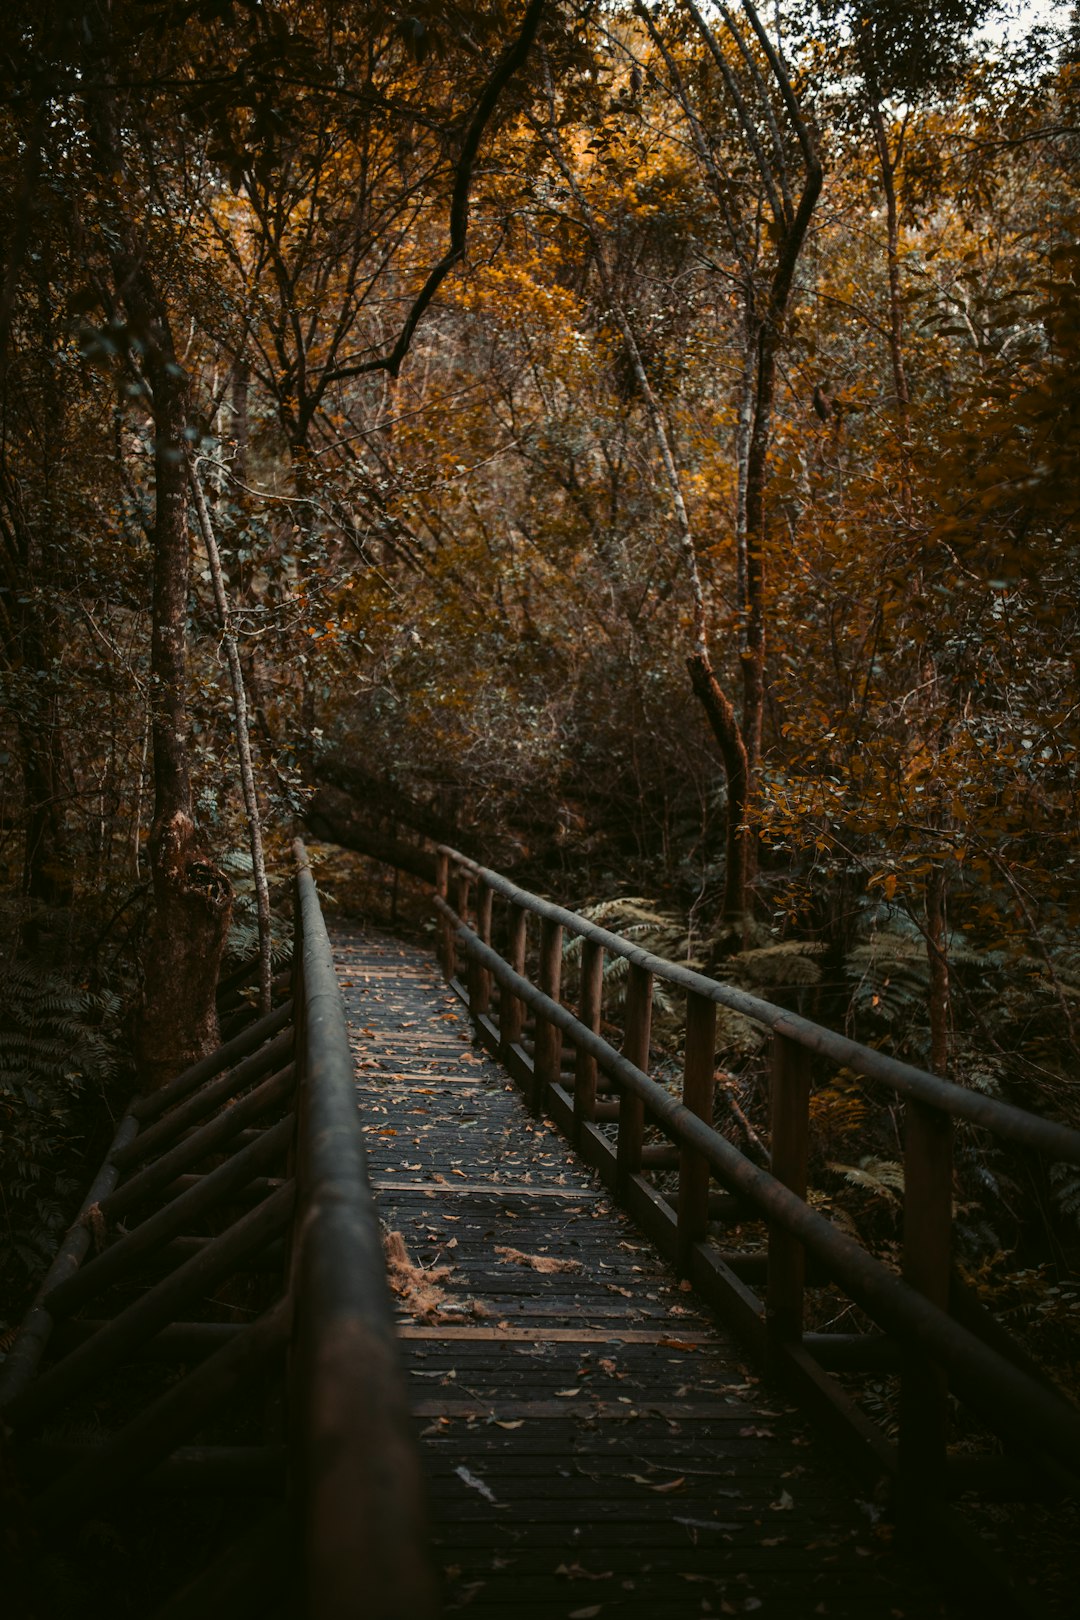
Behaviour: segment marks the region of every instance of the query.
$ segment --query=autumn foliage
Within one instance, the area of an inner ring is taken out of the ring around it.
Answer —
[[[975,36],[983,7],[904,0],[752,7],[424,4],[121,0],[109,7],[14,4],[2,26],[0,367],[0,747],[4,751],[2,944],[18,970],[64,975],[112,1019],[159,1016],[164,828],[184,817],[218,909],[200,924],[213,950],[234,887],[233,952],[251,945],[253,910],[221,630],[199,528],[187,510],[190,467],[207,493],[245,689],[271,864],[305,814],[324,835],[441,836],[584,904],[633,894],[681,920],[688,955],[965,1081],[1073,1119],[1080,999],[1077,599],[1080,333],[1076,35]],[[34,1158],[34,1080],[1,1046],[3,1154]],[[1038,1197],[1056,1245],[1080,1208],[1080,1188],[1065,1179]],[[183,1057],[158,1025],[139,1037],[164,1072]],[[990,1234],[984,1250],[1017,1234],[988,1194]],[[205,1011],[208,988],[191,962],[176,970]],[[84,1131],[63,1086],[55,1106]]]

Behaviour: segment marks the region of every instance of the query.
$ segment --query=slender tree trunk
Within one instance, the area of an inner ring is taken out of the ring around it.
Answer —
[[[726,863],[722,916],[724,922],[741,927],[744,921],[749,873],[749,836],[745,826],[750,780],[747,750],[732,704],[718,682],[707,657],[698,650],[686,660],[692,688],[702,705],[721,755],[727,786]]]
[[[740,606],[745,601],[747,585],[746,552],[747,517],[747,477],[754,412],[754,386],[755,382],[757,342],[749,307],[753,289],[748,287],[746,295],[745,344],[739,390],[737,422],[735,440],[737,485],[736,492],[735,539],[736,567],[736,601]]]
[[[899,212],[896,188],[896,173],[900,152],[890,151],[888,132],[880,102],[874,93],[870,105],[870,117],[886,209],[886,250],[888,293],[888,344],[900,446],[900,493],[902,513],[909,521],[913,512],[910,467],[911,433],[911,397],[904,356],[904,316],[901,281]],[[929,976],[928,1007],[930,1030],[930,1068],[943,1076],[949,1070],[951,1017],[946,898],[947,882],[945,864],[936,864],[928,876],[925,897],[926,943]],[[932,692],[937,677],[936,662],[930,652],[925,649],[920,664],[920,682]],[[913,594],[920,599],[926,594],[922,563],[913,570]],[[932,703],[924,698],[923,709],[932,710]],[[923,726],[931,725],[927,716]]]
[[[250,850],[256,895],[260,951],[260,1011],[270,1012],[272,971],[271,911],[263,847],[261,822],[252,758],[245,686],[238,647],[228,603],[219,551],[202,485],[196,467],[190,466],[189,473],[191,492],[208,560],[230,676],[236,737],[243,794],[248,821]]]
[[[241,357],[237,362],[231,385],[232,436],[234,450],[233,471],[238,480],[246,483],[248,476],[248,453],[250,434],[249,398],[250,390],[250,367],[246,358]]]
[[[908,469],[911,426],[911,399],[903,351],[904,323],[900,263],[899,215],[895,181],[898,158],[890,152],[888,134],[880,104],[874,99],[871,105],[870,115],[886,207],[887,245],[887,267],[889,298],[888,341],[902,453],[902,472],[905,509],[910,506],[910,483]]]
[[[765,574],[766,510],[769,448],[775,378],[777,335],[771,322],[764,322],[759,329],[756,386],[746,468],[744,572],[745,590],[739,605],[739,645],[742,679],[742,731],[746,747],[750,777],[755,779],[761,754],[765,698],[765,659],[766,643],[764,602]]]
[[[193,821],[189,769],[186,639],[190,556],[186,517],[185,386],[173,359],[166,325],[159,318],[155,343],[145,362],[152,389],[155,432],[155,501],[151,668],[151,746],[156,800],[149,847],[156,910],[144,962],[144,987],[138,1039],[138,1057],[144,1085],[154,1089],[213,1049],[219,1040],[216,1006],[216,989],[232,905],[232,886],[200,847]]]

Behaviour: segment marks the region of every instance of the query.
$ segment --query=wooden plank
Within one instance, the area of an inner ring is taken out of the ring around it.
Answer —
[[[498,1182],[474,1182],[466,1180],[412,1181],[377,1178],[372,1181],[375,1192],[417,1192],[440,1197],[471,1194],[483,1194],[501,1198],[524,1196],[535,1198],[579,1199],[583,1197],[598,1196],[593,1189],[585,1187],[565,1187],[528,1183]]]
[[[617,1340],[622,1343],[699,1348],[729,1347],[714,1335],[692,1332],[684,1337],[675,1324],[664,1329],[646,1330],[612,1327],[567,1329],[455,1326],[445,1323],[434,1326],[406,1323],[399,1327],[398,1335],[402,1340],[441,1343],[475,1342],[480,1343],[515,1342],[535,1345],[561,1343],[573,1344],[610,1343]]]

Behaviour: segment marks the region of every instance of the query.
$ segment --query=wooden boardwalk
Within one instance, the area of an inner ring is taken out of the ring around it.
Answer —
[[[791,1407],[747,1368],[734,1341],[687,1292],[551,1128],[532,1119],[503,1071],[473,1047],[466,1014],[424,953],[373,932],[340,926],[331,932],[351,1030],[365,1140],[397,1288],[412,1408],[424,1443],[437,1559],[444,1575],[446,1612],[575,1620],[637,1615],[666,1620],[712,1615],[926,1617],[950,1614],[937,1590],[896,1554],[875,1509],[829,1461]]]

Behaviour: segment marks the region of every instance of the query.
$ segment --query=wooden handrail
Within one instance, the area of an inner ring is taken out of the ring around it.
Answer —
[[[304,1520],[303,1561],[308,1620],[346,1620],[361,1608],[373,1620],[433,1620],[440,1606],[428,1552],[422,1470],[410,1420],[373,1196],[368,1180],[345,1013],[328,938],[304,846],[296,840],[297,898],[294,1001],[298,1016],[296,1059],[300,1077],[298,1149],[298,1212],[293,1269],[297,1330],[291,1385],[297,1473]]]
[[[631,1192],[651,1215],[664,1199],[647,1188],[642,1173],[642,1114],[680,1148],[678,1206],[668,1251],[689,1274],[707,1231],[707,1183],[701,1180],[702,1167],[768,1222],[769,1232],[766,1340],[773,1354],[798,1363],[802,1332],[804,1255],[809,1256],[904,1349],[898,1485],[912,1511],[944,1489],[949,1383],[976,1407],[993,1428],[1080,1478],[1080,1412],[1004,1346],[988,1342],[949,1315],[953,1119],[966,1118],[1005,1139],[1080,1165],[1080,1133],[878,1053],[784,1009],[658,957],[442,845],[438,853],[441,881],[435,898],[445,967],[451,976],[459,959],[468,960],[470,988],[484,983],[484,1008],[472,1005],[489,1041],[521,1072],[534,1108],[554,1105],[565,1117],[573,1090],[570,1129],[578,1143],[591,1128],[593,1163],[610,1160],[607,1177],[619,1197]],[[805,1202],[811,1061],[815,1054],[892,1088],[908,1100],[906,1179],[918,1207],[906,1208],[903,1278]],[[772,1031],[772,1171],[753,1163],[711,1125],[714,1005],[730,1007]],[[655,980],[688,993],[688,1037],[682,1103],[649,1077],[644,1001]],[[599,1034],[602,963],[605,954],[626,958],[637,993],[621,1053]],[[468,885],[509,902],[510,963],[491,946],[490,909],[485,903],[483,938],[449,902],[448,894],[465,895]],[[584,940],[580,1016],[560,1003],[549,943],[565,933]],[[605,1075],[619,1096],[617,1149],[597,1134],[596,1073]],[[541,920],[540,985],[525,974],[524,921],[528,913]],[[534,1060],[518,1045],[524,1007],[534,1014],[538,1031]],[[575,1076],[563,1078],[549,1055],[564,1038],[575,1051]],[[499,1028],[486,1015],[492,982],[500,986]]]
[[[888,1087],[902,1095],[918,1099],[955,1118],[963,1118],[1003,1138],[1034,1149],[1058,1161],[1080,1165],[1080,1131],[1030,1113],[1014,1105],[969,1090],[943,1078],[862,1045],[775,1004],[654,955],[577,914],[518,887],[502,875],[481,866],[446,845],[438,852],[517,906],[653,974],[657,980],[706,997],[814,1053]]]

